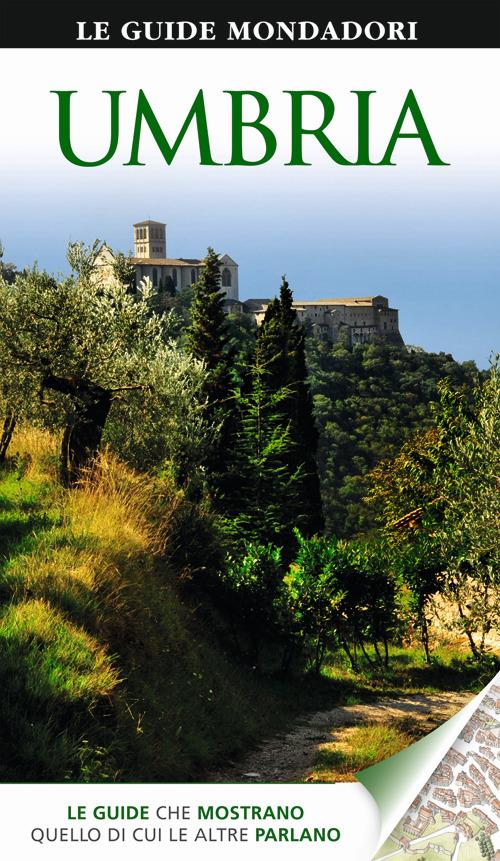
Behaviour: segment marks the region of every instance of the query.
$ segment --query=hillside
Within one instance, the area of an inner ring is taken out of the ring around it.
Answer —
[[[165,541],[175,542],[175,521],[183,502],[165,483],[154,485],[106,455],[101,459],[99,479],[65,492],[55,482],[56,445],[51,435],[33,430],[18,433],[12,444],[12,457],[0,474],[0,592],[1,600],[0,649],[0,684],[4,694],[0,701],[0,780],[146,780],[186,779],[208,766],[237,752],[281,716],[279,697],[228,659],[204,629],[200,631],[190,606],[179,599],[177,573],[165,563]]]
[[[418,687],[425,681],[443,686],[491,676],[490,632],[498,627],[498,452],[500,380],[497,364],[480,380],[473,365],[458,365],[451,357],[374,344],[347,349],[341,344],[309,342],[293,308],[293,294],[285,277],[257,332],[227,321],[220,289],[220,257],[209,248],[193,297],[187,329],[174,314],[157,314],[149,287],[133,295],[125,282],[103,286],[94,265],[99,244],[72,243],[67,250],[73,276],[58,280],[34,267],[10,282],[0,278],[0,413],[2,424],[0,452],[0,780],[135,781],[197,779],[311,708]],[[429,623],[436,594],[449,610],[445,636],[462,650],[442,661]]]
[[[395,457],[406,440],[415,432],[433,426],[433,407],[438,401],[438,382],[447,378],[454,387],[466,386],[470,391],[479,374],[473,362],[459,363],[446,353],[435,354],[383,344],[360,344],[350,348],[340,343],[333,344],[308,338],[307,351],[310,384],[314,400],[316,422],[319,432],[318,465],[321,483],[326,530],[343,538],[369,531],[374,525],[370,510],[361,503],[367,491],[367,475],[379,461]]]

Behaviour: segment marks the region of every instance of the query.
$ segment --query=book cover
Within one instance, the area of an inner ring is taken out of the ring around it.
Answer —
[[[378,858],[466,861],[500,857],[498,758],[500,663],[498,551],[499,495],[499,217],[498,12],[492,4],[344,3],[325,11],[168,9],[157,3],[49,3],[0,12],[2,103],[0,229],[0,821],[3,849],[27,857],[161,857],[326,855],[344,861]]]

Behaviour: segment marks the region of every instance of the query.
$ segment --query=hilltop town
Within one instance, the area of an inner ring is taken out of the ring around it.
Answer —
[[[399,329],[398,310],[390,307],[388,299],[380,295],[364,297],[320,298],[309,300],[295,300],[294,307],[298,316],[312,335],[320,340],[343,341],[350,345],[357,343],[371,343],[379,341],[397,345],[404,345]],[[133,225],[134,253],[131,262],[136,270],[136,285],[148,278],[154,290],[163,295],[168,282],[171,291],[179,292],[195,283],[200,278],[203,262],[201,258],[167,257],[166,224],[146,219]],[[250,315],[259,325],[263,319],[271,298],[252,298],[241,300],[239,296],[239,265],[228,253],[220,256],[221,289],[225,294],[225,306],[228,313]],[[98,262],[104,277],[113,277],[114,253],[105,245],[99,255]]]

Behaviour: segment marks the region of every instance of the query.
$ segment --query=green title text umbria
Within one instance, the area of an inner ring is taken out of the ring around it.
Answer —
[[[62,154],[71,163],[80,167],[96,167],[106,164],[116,155],[120,138],[127,137],[127,153],[130,140],[130,156],[124,164],[128,166],[145,166],[140,155],[142,137],[149,132],[166,164],[171,166],[190,127],[195,128],[199,150],[199,164],[205,166],[244,166],[253,167],[265,164],[275,157],[284,135],[287,154],[286,166],[310,166],[313,151],[328,156],[332,163],[342,166],[395,166],[404,139],[416,139],[421,147],[423,161],[432,167],[449,165],[439,154],[415,93],[410,89],[402,100],[402,105],[391,123],[387,141],[378,153],[373,152],[370,140],[370,127],[375,110],[373,90],[351,90],[357,105],[356,121],[352,132],[357,155],[348,157],[335,145],[335,102],[330,94],[315,90],[285,90],[282,95],[288,100],[290,121],[285,128],[273,129],[269,118],[270,102],[262,92],[251,90],[227,90],[230,136],[225,159],[215,151],[211,131],[217,123],[211,124],[203,90],[199,90],[189,107],[180,128],[172,129],[161,124],[145,92],[141,88],[137,94],[133,127],[128,130],[120,120],[120,107],[123,97],[129,96],[128,91],[104,90],[102,94],[109,100],[109,127],[102,130],[104,155],[96,160],[85,160],[74,143],[71,130],[73,112],[78,109],[78,91],[52,90],[58,99],[59,143]],[[249,153],[249,133],[259,142],[259,153]],[[312,124],[305,117],[312,106],[322,119]],[[306,142],[313,141],[314,147],[309,145],[305,153]]]

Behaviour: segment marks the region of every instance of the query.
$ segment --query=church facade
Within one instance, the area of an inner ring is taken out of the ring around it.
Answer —
[[[134,256],[130,259],[136,270],[136,285],[148,277],[154,289],[159,291],[169,278],[177,292],[195,283],[200,278],[203,262],[201,258],[171,258],[167,256],[167,231],[166,224],[150,220],[146,220],[133,225],[134,235]],[[226,294],[226,304],[229,310],[234,301],[238,304],[239,287],[238,282],[238,265],[229,255],[225,254],[220,257],[221,287]],[[105,245],[100,253],[97,263],[104,278],[112,277],[113,252]]]
[[[375,296],[320,299],[293,302],[300,321],[304,323],[309,333],[320,340],[343,341],[349,345],[382,341],[399,345],[404,343],[399,330],[398,310],[390,307],[388,299],[380,295]],[[167,256],[167,224],[146,219],[133,225],[134,237],[134,256],[130,259],[136,270],[136,285],[148,277],[154,289],[160,292],[167,282],[178,292],[199,280],[204,262],[198,258],[171,258]],[[239,299],[238,265],[227,253],[220,256],[221,291],[225,293],[225,306],[228,313],[246,314],[252,316],[257,324],[261,323],[271,299]],[[114,254],[108,247],[104,246],[97,261],[104,279],[113,278]]]
[[[200,277],[202,265],[202,260],[197,258],[167,258],[166,231],[166,225],[162,223],[148,220],[134,224],[134,246],[135,256],[131,259],[136,268],[137,283],[145,277],[149,278],[154,288],[158,287],[162,281],[170,277],[177,291],[195,283]],[[226,295],[226,300],[238,300],[238,265],[229,255],[225,254],[221,256],[221,285]]]

